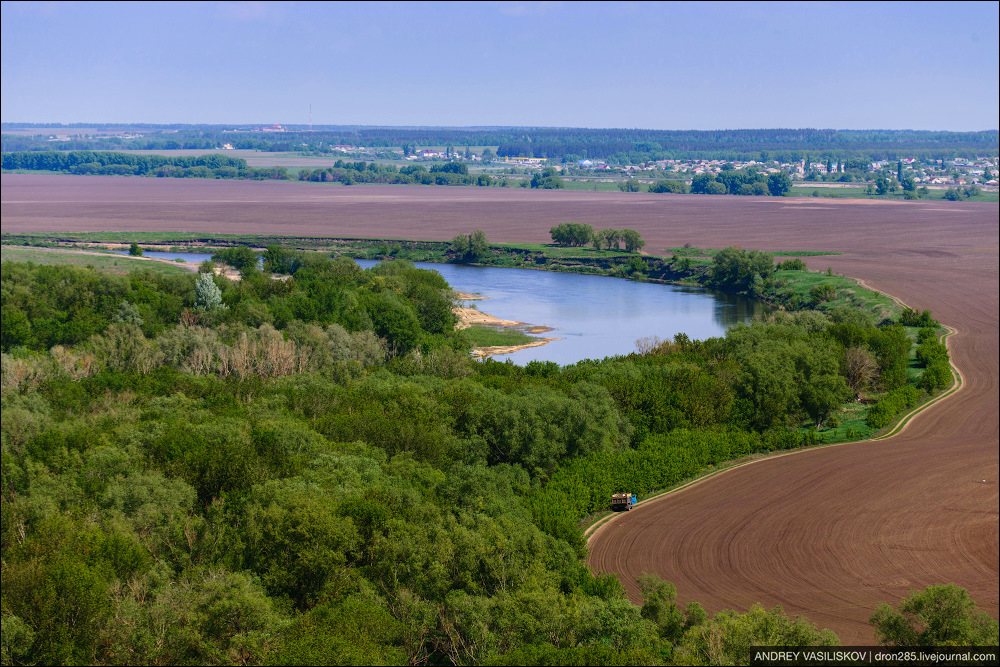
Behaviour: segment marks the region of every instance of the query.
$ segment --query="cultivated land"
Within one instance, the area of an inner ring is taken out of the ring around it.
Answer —
[[[812,268],[826,268],[858,278],[957,329],[949,339],[953,362],[963,375],[959,392],[928,409],[892,439],[823,448],[746,465],[641,506],[597,529],[590,542],[592,568],[617,573],[634,599],[638,600],[637,576],[652,571],[677,584],[680,601],[700,600],[708,610],[778,604],[838,633],[845,644],[870,642],[874,636],[866,620],[878,602],[892,602],[929,584],[955,582],[996,618],[1000,612],[998,489],[998,393],[998,206],[993,203],[790,199],[400,186],[329,187],[322,184],[61,176],[5,175],[1,178],[3,232],[164,231],[445,240],[480,227],[493,242],[549,242],[548,228],[566,221],[638,229],[652,253],[679,246],[838,251],[842,255],[806,258]]]

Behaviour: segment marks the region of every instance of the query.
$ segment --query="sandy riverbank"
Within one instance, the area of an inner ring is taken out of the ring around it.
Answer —
[[[522,326],[523,322],[501,319],[473,308],[455,307],[453,311],[459,319],[454,328],[459,329],[468,328],[474,324],[501,327]],[[541,346],[553,341],[561,339],[548,336],[526,344],[514,346],[491,346],[471,349],[471,357],[478,359],[496,355],[506,354],[528,348]],[[553,329],[542,326],[534,326],[526,329],[526,333],[542,333]]]

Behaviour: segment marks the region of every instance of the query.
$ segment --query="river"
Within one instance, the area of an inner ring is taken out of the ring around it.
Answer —
[[[525,269],[485,267],[430,263],[417,263],[418,268],[437,270],[455,290],[488,298],[473,302],[478,309],[499,318],[519,321],[529,325],[551,327],[552,331],[537,336],[562,339],[548,344],[494,357],[520,364],[535,360],[569,364],[585,359],[625,354],[635,351],[635,339],[653,335],[665,340],[681,332],[694,339],[722,336],[729,327],[766,311],[766,305],[745,298],[705,289],[648,283],[598,276]],[[366,268],[378,262],[358,261]]]
[[[536,270],[417,262],[416,267],[438,271],[454,290],[486,297],[468,303],[498,318],[523,322],[527,325],[549,327],[553,330],[536,336],[561,339],[542,346],[529,348],[493,358],[523,364],[532,361],[550,361],[565,365],[589,358],[594,359],[634,352],[636,339],[652,336],[668,339],[681,332],[694,339],[722,336],[729,327],[766,311],[765,305],[746,298],[705,289],[646,283],[608,277]],[[210,256],[198,253],[146,252],[145,256],[199,263]],[[379,262],[357,259],[359,265],[367,269]]]

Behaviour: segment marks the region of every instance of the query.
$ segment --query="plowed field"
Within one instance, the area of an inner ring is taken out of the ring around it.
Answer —
[[[950,340],[954,362],[965,378],[962,390],[920,416],[893,439],[820,449],[753,463],[641,506],[598,529],[590,540],[592,568],[616,573],[636,600],[636,577],[652,571],[677,584],[680,601],[697,600],[709,610],[778,604],[837,632],[846,644],[873,639],[867,619],[874,607],[930,584],[953,582],[967,589],[981,607],[998,616],[998,295],[998,204],[750,198],[436,187],[367,186],[95,177],[6,175],[2,177],[2,224],[4,232],[144,230],[425,239],[445,239],[481,227],[493,241],[548,242],[548,228],[564,221],[641,230],[650,253],[687,243],[701,247],[739,246],[769,250],[830,250],[844,255],[807,258],[811,268],[826,268],[857,277],[919,309],[930,308],[936,317],[959,331]]]

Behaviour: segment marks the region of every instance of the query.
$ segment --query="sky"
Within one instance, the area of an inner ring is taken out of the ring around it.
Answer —
[[[3,2],[0,26],[0,120],[7,122],[309,124],[324,125],[443,126],[526,126],[700,130],[754,128],[913,129],[965,131],[997,129],[1000,124],[1000,2],[729,3],[573,2],[301,2]]]

